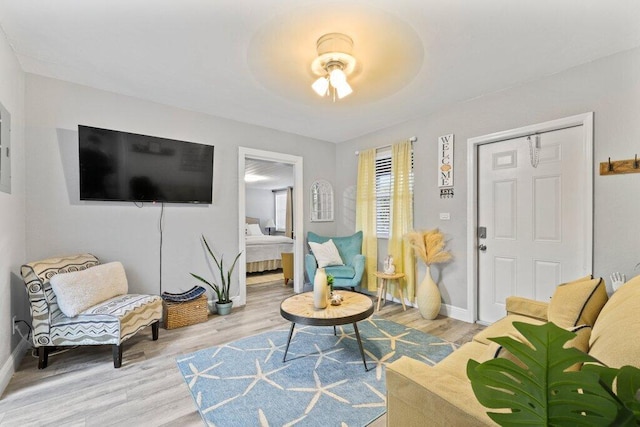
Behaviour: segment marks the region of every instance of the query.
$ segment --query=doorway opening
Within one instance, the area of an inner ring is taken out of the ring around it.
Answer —
[[[260,176],[267,175],[254,172],[260,169],[264,171],[270,170],[272,175],[278,174],[284,176],[290,173],[290,181],[293,188],[291,195],[292,221],[291,228],[293,232],[293,244],[292,249],[282,249],[283,252],[291,251],[293,255],[293,290],[297,293],[302,292],[304,281],[304,275],[302,263],[303,253],[302,239],[296,237],[303,236],[303,157],[268,151],[239,147],[238,168],[239,196],[239,250],[243,253],[238,261],[240,296],[242,303],[246,303],[247,270],[264,269],[270,269],[277,266],[268,264],[273,261],[274,256],[269,256],[270,260],[262,262],[247,257],[247,234],[252,232],[245,226],[248,222],[253,224],[250,228],[263,234],[280,235],[284,236],[288,229],[283,226],[281,216],[275,205],[275,193],[271,190],[285,190],[290,186],[281,181],[282,185],[268,190],[266,194],[274,196],[265,202],[263,209],[252,205],[253,199],[248,202],[248,197],[261,195],[256,186],[247,183],[245,177],[247,170],[254,170],[253,175]]]

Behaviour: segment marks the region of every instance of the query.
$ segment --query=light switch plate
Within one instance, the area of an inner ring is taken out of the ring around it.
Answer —
[[[440,213],[439,216],[440,220],[450,220],[450,213],[448,212],[444,212],[446,213]]]

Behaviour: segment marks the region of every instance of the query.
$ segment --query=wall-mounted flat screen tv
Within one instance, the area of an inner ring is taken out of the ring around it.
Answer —
[[[80,200],[151,202],[188,203],[197,203],[208,204],[212,203],[214,147],[209,145],[149,136],[79,125]]]

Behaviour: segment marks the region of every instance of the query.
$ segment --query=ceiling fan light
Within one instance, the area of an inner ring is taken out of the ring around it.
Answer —
[[[325,96],[327,92],[329,86],[329,82],[327,78],[325,77],[319,77],[312,85],[312,89],[320,96]]]
[[[316,43],[317,57],[311,62],[311,71],[316,76],[321,76],[311,86],[318,95],[330,97],[334,102],[339,98],[345,97],[353,92],[351,87],[347,82],[347,78],[355,71],[356,59],[352,56],[353,40],[349,37],[340,33],[328,33],[319,38]]]
[[[346,83],[347,80],[344,71],[340,68],[335,68],[330,72],[329,77],[329,79],[331,83],[331,84],[334,88],[338,88],[341,84]]]
[[[341,99],[347,96],[353,92],[353,91],[350,85],[345,81],[337,87],[336,88],[337,95],[339,99]]]

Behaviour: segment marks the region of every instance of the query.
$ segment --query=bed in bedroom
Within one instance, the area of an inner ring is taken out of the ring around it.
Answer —
[[[246,217],[246,272],[250,273],[267,271],[282,268],[281,253],[286,252],[293,252],[293,239],[280,235],[272,236],[263,234],[259,228],[259,218]]]

